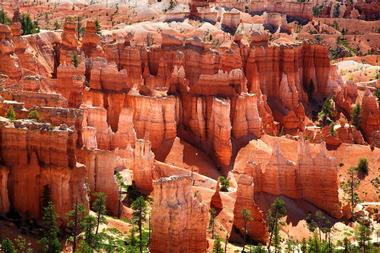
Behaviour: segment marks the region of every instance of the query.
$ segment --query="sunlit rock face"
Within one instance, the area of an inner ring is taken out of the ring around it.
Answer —
[[[173,252],[207,252],[208,243],[206,237],[206,233],[209,217],[207,205],[203,204],[199,194],[191,191],[192,178],[188,176],[173,176],[166,178],[161,178],[153,183],[153,209],[151,222],[152,224],[152,236],[151,251],[156,253]]]

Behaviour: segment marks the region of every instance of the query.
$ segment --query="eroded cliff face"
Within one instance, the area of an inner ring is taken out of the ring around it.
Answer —
[[[77,133],[70,129],[62,127],[53,127],[49,124],[29,122],[23,120],[11,122],[3,118],[1,122],[1,155],[4,166],[2,169],[1,191],[2,207],[6,212],[7,206],[6,194],[8,190],[9,199],[13,207],[23,215],[29,214],[31,217],[38,218],[42,215],[41,204],[44,188],[49,189],[49,196],[54,203],[58,214],[62,219],[67,212],[71,210],[75,202],[83,203],[84,205],[88,205],[87,192],[85,183],[86,179],[86,168],[82,165],[76,162],[75,152]],[[8,185],[8,189],[4,189],[4,185],[8,180]]]
[[[265,216],[258,206],[254,202],[254,188],[253,177],[246,175],[241,175],[238,180],[237,184],[237,188],[236,199],[234,207],[234,223],[233,221],[234,226],[238,231],[234,232],[240,234],[240,236],[244,237],[244,229],[245,221],[242,212],[243,209],[249,210],[252,219],[247,222],[247,235],[253,240],[259,241],[263,243],[266,243],[268,237]],[[232,239],[237,235],[231,235]]]
[[[253,178],[255,192],[263,192],[278,196],[283,195],[295,199],[302,199],[307,201],[324,210],[331,215],[337,218],[342,217],[341,205],[338,192],[339,187],[338,178],[338,168],[336,160],[332,157],[328,155],[324,144],[319,144],[318,151],[311,153],[308,141],[299,140],[297,151],[298,156],[295,160],[291,160],[284,155],[279,145],[274,138],[273,148],[261,140],[257,141],[253,141],[239,152],[235,162],[234,172],[238,175],[251,175]],[[298,145],[293,140],[287,145]]]
[[[209,219],[208,206],[202,203],[199,193],[193,192],[191,188],[192,180],[191,176],[174,176],[166,178],[162,178],[154,182],[152,216],[151,221],[153,234],[152,232],[151,252],[155,253],[174,252],[172,253],[187,252],[192,253],[201,252],[207,252],[208,244],[206,237],[206,233]]]

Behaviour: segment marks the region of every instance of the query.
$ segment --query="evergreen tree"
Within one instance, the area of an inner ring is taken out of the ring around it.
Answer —
[[[28,119],[32,119],[38,121],[40,120],[39,114],[37,110],[34,109],[30,111],[28,115]]]
[[[285,205],[285,203],[282,199],[278,198],[272,203],[270,210],[269,208],[267,217],[270,235],[268,247],[268,252],[270,253],[271,251],[270,247],[273,245],[275,248],[275,252],[279,252],[279,248],[281,239],[279,234],[281,223],[280,224],[280,219],[286,215],[287,211]]]
[[[357,168],[358,172],[363,175],[367,176],[368,174],[368,160],[365,158],[361,158],[359,161]]]
[[[77,249],[78,241],[78,237],[81,233],[82,231],[81,226],[81,222],[83,219],[85,215],[86,211],[85,207],[81,204],[78,204],[76,201],[74,208],[75,209],[71,211],[66,215],[67,219],[67,226],[70,231],[70,235],[69,240],[70,238],[73,242],[73,253],[75,253]]]
[[[146,219],[147,211],[147,202],[144,198],[144,197],[141,196],[136,199],[136,200],[132,202],[131,208],[133,209],[133,214],[134,222],[137,223],[138,228],[139,232],[139,252],[142,253],[143,253],[143,223]]]
[[[374,94],[378,101],[378,102],[380,106],[380,88],[377,88],[374,93]],[[380,77],[380,73],[379,71],[377,75],[379,75],[377,79],[379,79]]]
[[[97,219],[90,215],[86,215],[81,222],[81,228],[84,234],[84,239],[81,243],[80,247],[80,251],[90,249],[88,248],[96,249],[99,247],[99,243],[98,239],[95,235],[94,231],[97,225]]]
[[[321,125],[323,126],[332,124],[334,122],[333,118],[333,114],[335,110],[335,104],[332,98],[327,98],[329,99],[326,99],[323,105],[321,110],[318,114],[318,118]]]
[[[107,222],[104,216],[106,213],[106,197],[104,193],[100,192],[101,193],[96,193],[94,194],[96,198],[92,206],[93,211],[95,211],[97,216],[97,222],[96,226],[95,235],[98,235],[99,233],[99,228],[100,224],[106,224]]]
[[[210,216],[209,229],[211,229],[212,240],[214,237],[214,230],[215,224],[216,212],[215,208],[210,208]]]
[[[255,246],[253,250],[253,253],[266,253],[266,252],[265,248],[261,245],[257,245],[259,246]]]
[[[59,30],[61,27],[61,25],[57,19],[54,23],[54,30]]]
[[[356,127],[358,129],[360,129],[361,118],[360,113],[361,115],[361,108],[360,104],[356,104],[353,109],[352,112],[351,118],[352,117],[351,121],[352,125]]]
[[[16,251],[12,241],[8,239],[4,239],[1,243],[1,247],[0,249],[5,253],[16,253]]]
[[[216,236],[216,237],[214,241],[213,249],[212,253],[223,253],[222,245],[221,244],[221,240],[219,236]]]
[[[2,9],[0,9],[0,23],[2,24],[9,25],[11,24],[11,20],[10,19],[7,15],[5,11]]]
[[[359,225],[356,227],[355,232],[355,238],[358,242],[360,248],[362,253],[368,253],[370,248],[370,244],[371,236],[373,232],[373,228],[371,225],[369,220],[363,219],[359,221]]]
[[[243,217],[244,227],[244,241],[243,248],[242,252],[245,252],[245,246],[247,242],[247,238],[248,230],[247,231],[248,222],[252,220],[251,213],[252,212],[248,209],[243,209],[242,208],[241,213]]]
[[[228,189],[230,185],[229,180],[225,177],[224,176],[220,176],[219,178],[220,186],[220,191],[224,192],[228,192]]]
[[[60,253],[61,251],[61,246],[58,235],[59,235],[59,230],[56,219],[57,219],[56,213],[54,205],[52,201],[49,201],[47,205],[43,208],[42,227],[42,232],[41,230],[42,238],[40,239],[40,243],[42,247],[42,251],[48,253]]]
[[[77,52],[73,52],[71,56],[71,59],[74,66],[76,68],[79,66],[80,62],[80,60]]]
[[[23,33],[23,35],[27,35],[32,34],[39,33],[39,26],[37,21],[32,21],[32,20],[29,14],[23,14],[21,18],[21,22]]]
[[[96,19],[95,24],[96,33],[100,35],[101,33],[101,26],[99,20],[97,20]]]
[[[351,210],[351,216],[353,217],[355,207],[360,201],[357,191],[358,188],[360,184],[360,180],[357,177],[357,169],[354,167],[350,167],[348,171],[348,179],[345,181],[341,183],[341,188],[343,189],[346,201],[350,202]]]
[[[15,120],[16,120],[16,114],[14,110],[13,106],[10,106],[8,109],[6,114],[6,118],[7,118],[12,121]]]
[[[115,174],[115,178],[119,188],[118,195],[118,218],[120,218],[121,212],[121,203],[123,199],[123,195],[124,197],[128,190],[128,185],[126,184],[124,179],[120,173],[121,172],[116,172]]]

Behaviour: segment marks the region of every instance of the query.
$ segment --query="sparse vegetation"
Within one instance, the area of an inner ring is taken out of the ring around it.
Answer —
[[[229,180],[225,177],[224,176],[220,176],[219,178],[220,186],[220,191],[224,192],[228,192],[228,189],[230,185]]]
[[[34,109],[30,111],[28,115],[28,119],[32,119],[38,121],[40,120],[40,118],[39,114],[37,110]]]
[[[351,120],[351,124],[357,128],[358,129],[360,129],[361,118],[360,114],[361,116],[361,106],[360,104],[356,104],[353,109],[352,111],[351,118],[352,118]]]
[[[323,105],[321,110],[318,114],[318,120],[321,125],[324,126],[333,124],[334,120],[334,116],[333,114],[335,110],[335,104],[332,98],[327,98],[329,99],[326,99]]]
[[[5,11],[2,9],[0,9],[0,23],[2,24],[9,25],[11,24],[11,20],[10,19],[7,15]]]
[[[8,109],[6,114],[6,118],[7,118],[12,121],[15,120],[16,120],[16,114],[14,110],[13,106],[10,106]]]
[[[357,168],[359,174],[360,173],[362,175],[368,175],[368,160],[365,158],[361,158],[359,161]]]
[[[27,35],[32,34],[39,33],[40,29],[37,21],[33,21],[30,16],[29,14],[22,14],[21,19],[21,23],[22,27],[23,35]]]

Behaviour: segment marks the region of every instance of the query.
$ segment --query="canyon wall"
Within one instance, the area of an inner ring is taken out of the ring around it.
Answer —
[[[208,207],[202,203],[199,193],[193,192],[191,188],[192,180],[191,176],[173,176],[166,178],[161,178],[153,183],[153,197],[152,216],[151,220],[152,226],[152,240],[150,249],[152,253],[164,253],[168,252],[177,253],[183,252],[192,253],[198,253],[207,252],[208,244],[206,237],[209,215]]]

